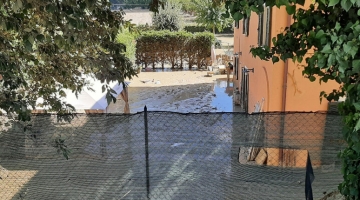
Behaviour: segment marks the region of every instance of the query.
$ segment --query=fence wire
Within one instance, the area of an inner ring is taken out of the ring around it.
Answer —
[[[34,115],[28,124],[14,122],[0,127],[0,199],[170,199],[296,199],[305,199],[305,169],[307,156],[310,155],[315,177],[312,187],[314,198],[319,199],[336,188],[342,179],[340,162],[336,155],[344,146],[341,132],[342,128],[341,117],[335,114],[323,113],[264,113],[252,115],[241,113],[212,113],[184,114],[168,112],[144,112],[130,115],[115,115],[97,114],[79,115],[69,123],[60,121],[53,115]],[[62,148],[70,150],[69,161],[63,155],[56,150]],[[2,122],[6,121],[6,116],[0,116]],[[64,141],[64,145],[59,145],[59,141]]]

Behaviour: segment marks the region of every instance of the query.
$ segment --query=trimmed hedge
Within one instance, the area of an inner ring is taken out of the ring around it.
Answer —
[[[169,64],[173,68],[177,67],[182,68],[186,61],[190,69],[196,64],[199,68],[206,65],[206,58],[211,56],[211,46],[214,42],[215,39],[213,34],[207,32],[192,34],[185,31],[174,32],[166,31],[148,31],[150,32],[145,32],[137,38],[136,49],[136,64],[148,67],[150,64],[154,69],[159,63],[164,68],[165,64]]]
[[[211,32],[213,31],[209,29],[207,29],[203,26],[194,25],[192,26],[186,26],[182,29],[191,33],[204,32],[206,31]],[[231,34],[234,32],[233,27],[227,27],[225,28],[220,32],[217,30],[214,32],[217,34],[221,34],[221,33],[224,34],[228,33]]]
[[[191,33],[203,32],[207,31],[205,27],[203,26],[186,26],[185,25],[184,30]]]

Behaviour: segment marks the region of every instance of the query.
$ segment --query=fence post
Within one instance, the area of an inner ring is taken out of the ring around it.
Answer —
[[[150,186],[149,169],[149,157],[148,140],[148,123],[147,112],[147,108],[145,105],[144,110],[144,116],[145,134],[145,150],[146,168],[146,180],[147,194],[147,198],[150,199],[150,195],[149,197],[150,191]]]

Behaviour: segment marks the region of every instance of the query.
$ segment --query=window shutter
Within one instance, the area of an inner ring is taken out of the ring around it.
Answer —
[[[249,34],[249,29],[250,17],[245,18],[247,19],[243,19],[243,34],[246,36],[250,35]]]
[[[266,8],[267,12],[266,20],[265,24],[266,22],[266,32],[265,45],[271,46],[270,45],[270,36],[271,20],[271,8],[269,7]]]
[[[234,66],[235,72],[236,80],[238,80],[239,68],[239,57],[237,56],[235,56],[234,62]]]
[[[244,18],[243,21],[243,31],[242,29],[243,34],[247,35],[246,34],[246,26],[247,22],[245,21],[248,20]]]
[[[244,35],[248,36],[249,34],[249,26],[250,22],[250,18],[249,16],[246,20],[246,34]]]
[[[261,45],[263,46],[267,45],[266,41],[267,33],[266,35],[267,29],[267,25],[268,27],[267,22],[268,16],[268,12],[267,8],[269,7],[264,7],[264,13],[261,15],[263,15],[262,20],[263,20],[262,27],[262,41]]]
[[[258,45],[260,46],[262,45],[262,41],[263,29],[262,31],[263,27],[262,29],[263,25],[263,14],[261,13],[259,13],[258,18],[259,19],[258,22]]]

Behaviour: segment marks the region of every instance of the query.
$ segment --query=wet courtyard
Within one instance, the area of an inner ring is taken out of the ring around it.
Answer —
[[[241,111],[238,107],[233,104],[233,83],[224,78],[220,78],[210,83],[201,83],[178,85],[174,85],[154,87],[146,87],[148,83],[141,87],[132,87],[131,82],[128,89],[129,91],[129,96],[130,112],[133,113],[142,112],[146,105],[149,111],[167,111],[185,113],[221,112],[228,112]],[[122,112],[125,104],[119,96],[117,103],[109,105],[108,112],[113,113],[117,113]],[[149,84],[154,84],[150,80]]]

